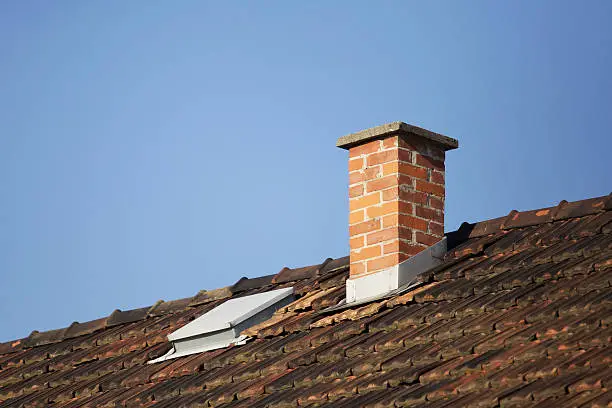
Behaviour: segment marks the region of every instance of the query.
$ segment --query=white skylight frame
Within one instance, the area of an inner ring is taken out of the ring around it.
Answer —
[[[288,287],[237,298],[230,299],[189,323],[168,335],[168,339],[173,343],[173,348],[163,356],[148,362],[153,363],[206,351],[237,345],[245,344],[248,338],[239,334],[244,330],[270,318],[275,311],[293,301],[293,287]]]

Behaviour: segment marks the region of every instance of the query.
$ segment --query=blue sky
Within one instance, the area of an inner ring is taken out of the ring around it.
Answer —
[[[254,277],[278,272],[283,266],[301,266],[348,254],[346,152],[335,147],[336,137],[387,122],[400,120],[460,139],[460,149],[448,152],[446,230],[455,230],[462,221],[476,221],[506,215],[511,209],[526,210],[607,194],[612,190],[610,172],[612,113],[612,3],[605,1],[572,2],[556,1],[530,2],[409,2],[287,2],[121,1],[3,2],[0,6],[0,146],[0,342],[26,336],[33,330],[47,330],[108,315],[117,307],[124,310],[196,294],[197,290],[228,286],[243,276]]]

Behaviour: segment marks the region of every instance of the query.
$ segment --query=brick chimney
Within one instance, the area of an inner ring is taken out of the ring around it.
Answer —
[[[445,151],[458,148],[457,140],[400,122],[393,122],[339,138],[336,146],[349,150],[349,225],[350,247],[350,280],[354,281],[362,277],[396,269],[398,265],[442,240],[444,235],[445,167]],[[391,290],[403,283],[391,283]]]

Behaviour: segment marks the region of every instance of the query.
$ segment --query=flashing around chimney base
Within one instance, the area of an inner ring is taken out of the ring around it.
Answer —
[[[447,240],[445,236],[441,241],[431,246],[414,256],[393,267],[368,275],[360,277],[347,279],[346,284],[346,304],[359,302],[360,303],[364,300],[383,296],[401,287],[414,281],[418,275],[442,263],[444,255],[447,251]]]

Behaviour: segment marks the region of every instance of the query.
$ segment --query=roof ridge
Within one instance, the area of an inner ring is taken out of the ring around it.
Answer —
[[[242,277],[232,285],[215,289],[198,291],[194,296],[170,301],[158,300],[153,305],[124,311],[117,309],[107,316],[81,323],[76,321],[66,327],[43,331],[33,330],[27,337],[0,343],[0,355],[16,352],[24,349],[58,342],[119,325],[136,322],[149,318],[157,317],[197,307],[207,303],[228,298],[245,291],[264,288],[268,286],[276,286],[285,283],[307,279],[336,271],[341,268],[348,266],[348,257],[341,258],[326,258],[322,263],[308,266],[293,268],[284,267],[276,274],[252,278]]]
[[[480,237],[501,231],[554,222],[572,218],[578,218],[607,211],[612,210],[612,192],[608,195],[571,202],[562,199],[556,206],[524,211],[511,210],[508,215],[488,220],[477,222],[472,224],[464,222],[457,232],[463,229],[470,229],[468,238]]]

